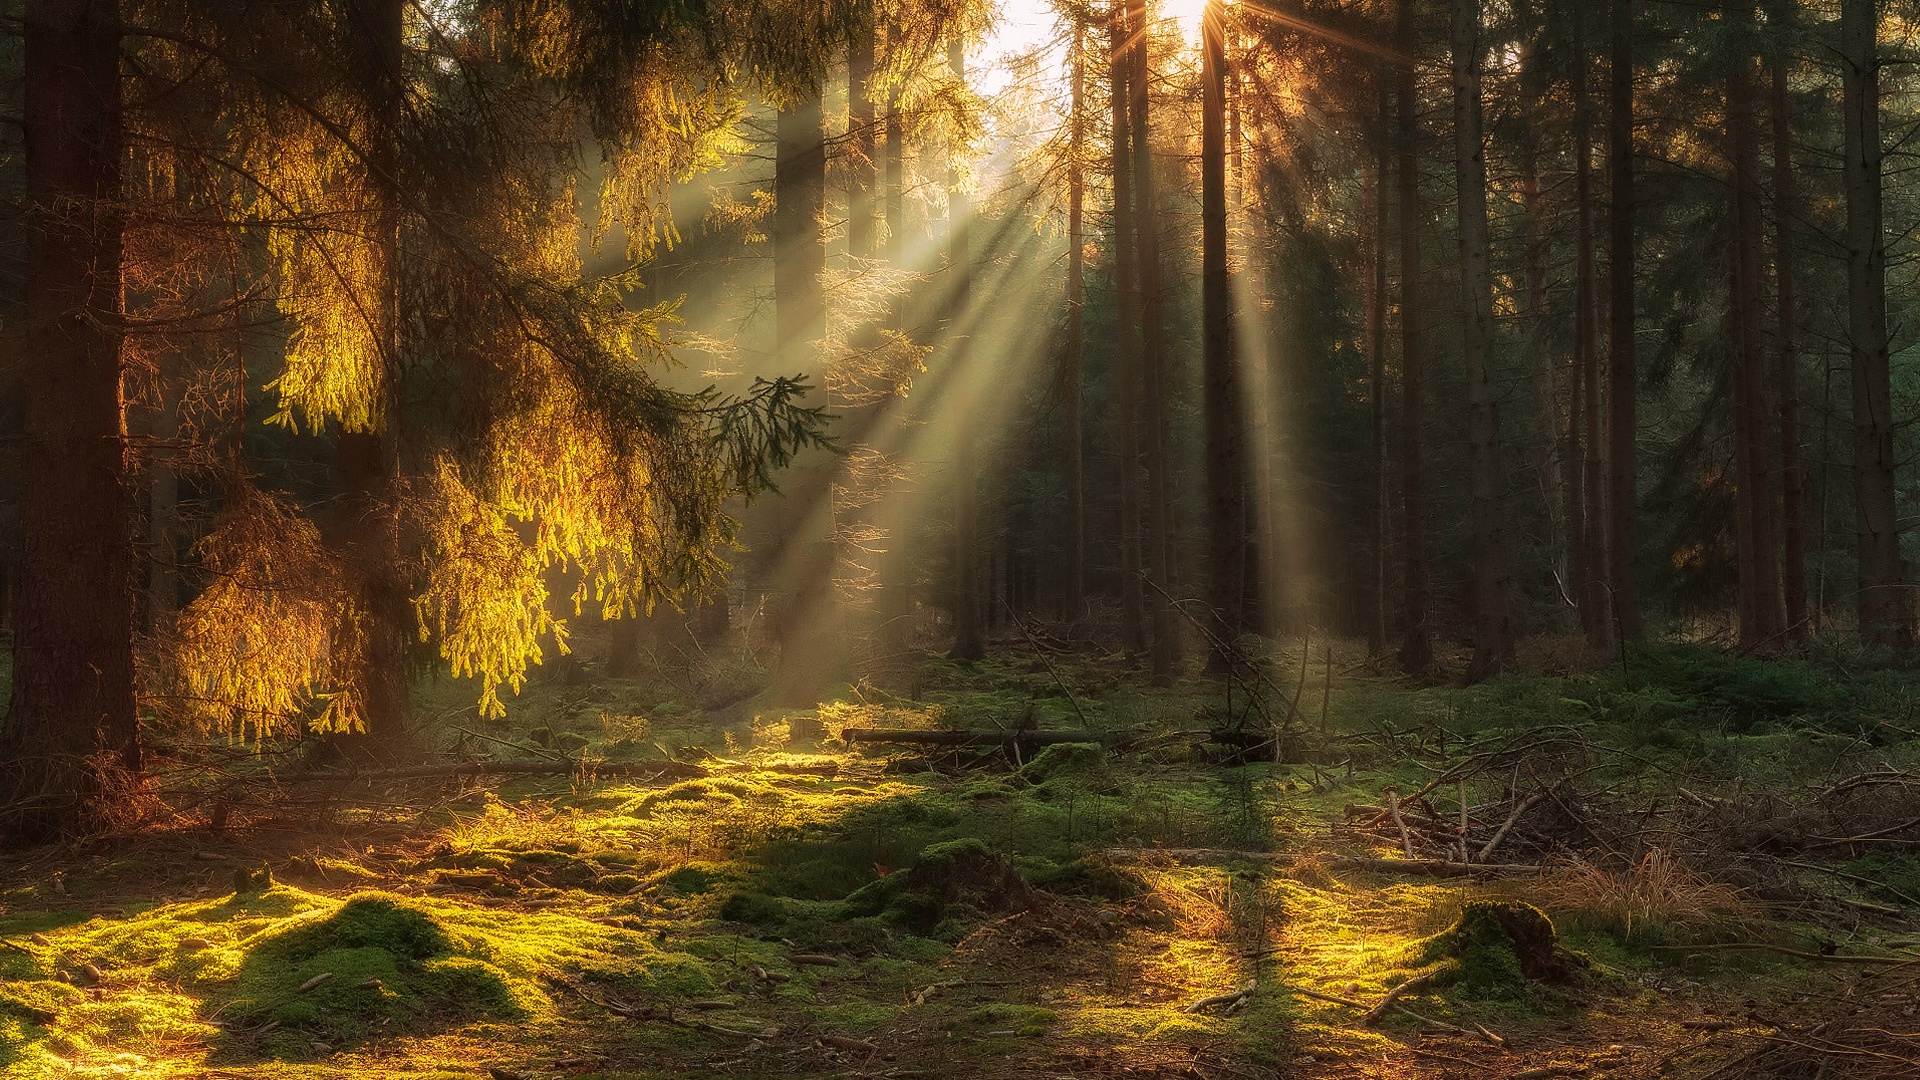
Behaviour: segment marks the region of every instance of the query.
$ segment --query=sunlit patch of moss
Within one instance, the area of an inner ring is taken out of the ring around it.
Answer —
[[[957,1018],[951,1026],[958,1027],[963,1025],[979,1032],[994,1031],[1019,1031],[1026,1028],[1049,1028],[1059,1020],[1058,1014],[1047,1008],[1009,1003],[995,1002],[970,1009],[962,1018]]]
[[[1203,1041],[1216,1038],[1226,1030],[1226,1021],[1221,1017],[1182,1013],[1175,1013],[1159,1021],[1146,1035],[1147,1039],[1181,1042]]]
[[[668,998],[707,996],[718,988],[707,960],[662,948],[642,935],[559,913],[498,911],[447,901],[369,892],[341,901],[280,885],[265,893],[167,905],[115,919],[96,919],[47,934],[50,942],[27,970],[17,970],[0,988],[0,1032],[11,1058],[0,1054],[0,1076],[39,1077],[57,1069],[107,1069],[117,1063],[143,1075],[215,1052],[305,1058],[317,1042],[339,1050],[369,1039],[448,1030],[476,1018],[540,1024],[554,1021],[556,1005],[546,988],[554,977],[615,981],[637,992]],[[97,987],[72,986],[53,977],[57,969],[77,973],[89,963],[101,972]],[[299,988],[323,973],[330,976],[302,992]],[[227,1023],[231,1039],[207,1021]]]

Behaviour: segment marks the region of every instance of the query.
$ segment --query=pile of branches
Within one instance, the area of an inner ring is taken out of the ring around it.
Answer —
[[[1635,830],[1623,791],[1596,782],[1594,777],[1615,763],[1613,752],[1590,743],[1573,729],[1544,729],[1504,737],[1479,745],[1461,744],[1460,753],[1430,767],[1435,775],[1421,787],[1404,795],[1394,786],[1383,789],[1381,803],[1348,805],[1344,816],[1350,827],[1401,847],[1406,857],[1463,863],[1540,861],[1560,853],[1586,853],[1595,848],[1623,851]],[[1490,782],[1497,785],[1496,796],[1476,803],[1473,792],[1484,794]]]
[[[1631,750],[1594,743],[1575,727],[1557,726],[1470,742],[1459,740],[1420,744],[1432,778],[1411,793],[1385,788],[1377,804],[1348,806],[1346,823],[1373,841],[1401,847],[1405,856],[1458,863],[1574,861],[1630,867],[1657,849],[1707,876],[1740,887],[1758,899],[1844,913],[1899,916],[1902,907],[1920,908],[1920,896],[1848,871],[1839,864],[1874,851],[1909,850],[1920,843],[1920,774],[1873,764],[1847,777],[1790,791],[1710,790]],[[1832,892],[1808,887],[1809,873],[1838,887]],[[1872,899],[1846,894],[1865,891]]]

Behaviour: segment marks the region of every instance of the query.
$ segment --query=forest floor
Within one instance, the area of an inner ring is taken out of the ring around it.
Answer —
[[[223,758],[225,781],[175,805],[175,818],[85,845],[0,855],[0,1077],[600,1077],[829,1075],[883,1077],[1550,1077],[1915,1076],[1920,1063],[1920,735],[1912,730],[1920,679],[1841,655],[1774,664],[1694,646],[1648,646],[1620,666],[1510,677],[1474,688],[1416,684],[1371,672],[1354,647],[1278,655],[1250,712],[1198,674],[1152,689],[1115,658],[1009,650],[975,666],[931,659],[812,711],[768,709],[745,660],[632,681],[553,676],[531,686],[504,722],[475,720],[464,685],[423,686],[422,701],[446,707],[423,735],[439,761],[520,761],[521,775],[398,777]],[[1000,754],[841,742],[846,728],[992,729],[1091,729],[1102,740]],[[1238,763],[1213,731],[1282,728],[1285,763]],[[1552,947],[1462,915],[1546,912],[1559,931]],[[1367,1017],[1392,989],[1417,978],[1395,1008]]]

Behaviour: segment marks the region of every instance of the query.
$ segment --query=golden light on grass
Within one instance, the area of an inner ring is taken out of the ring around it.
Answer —
[[[1698,941],[1727,936],[1759,923],[1761,911],[1752,899],[1736,887],[1704,877],[1659,848],[1653,848],[1636,864],[1616,870],[1581,861],[1549,876],[1536,889],[1543,905],[1567,922],[1613,933],[1626,940]]]

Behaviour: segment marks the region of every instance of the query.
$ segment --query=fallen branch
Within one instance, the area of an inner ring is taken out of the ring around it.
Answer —
[[[1238,860],[1288,868],[1302,863],[1322,865],[1331,870],[1373,873],[1441,877],[1480,875],[1538,875],[1544,868],[1536,864],[1467,864],[1442,860],[1402,859],[1358,857],[1318,857],[1310,855],[1213,849],[1114,848],[1104,852],[1110,858],[1130,859],[1167,858],[1180,862],[1195,863]]]
[[[1253,992],[1254,986],[1250,984],[1235,991],[1203,998],[1186,1007],[1183,1011],[1189,1013],[1197,1013],[1214,1006],[1229,1006],[1245,1000]]]
[[[1817,953],[1761,942],[1736,942],[1732,943],[1710,943],[1690,945],[1653,945],[1648,948],[1666,951],[1765,951],[1807,961],[1820,962],[1899,966],[1920,965],[1920,957],[1880,956],[1867,956],[1855,954]]]
[[[1396,1006],[1400,997],[1422,990],[1432,984],[1438,973],[1432,972],[1407,979],[1387,992],[1380,1002],[1367,1011],[1362,1019],[1363,1025],[1371,1027],[1377,1024],[1385,1014]]]
[[[1507,835],[1520,816],[1543,798],[1543,794],[1536,792],[1517,805],[1495,834],[1482,848],[1476,859],[1483,862]]]
[[[357,770],[328,769],[286,773],[275,778],[283,783],[322,781],[369,781],[495,775],[570,775],[578,771],[604,775],[644,775],[657,778],[705,778],[712,773],[702,766],[683,762],[588,762],[570,759],[535,761],[479,761]]]
[[[1462,1035],[1480,1034],[1496,1045],[1504,1045],[1504,1040],[1488,1031],[1477,1032],[1443,1021],[1428,1017],[1394,1001],[1389,1004],[1392,1009],[1431,1027]],[[1369,1006],[1356,1000],[1279,982],[1276,987],[1291,994],[1341,1005],[1366,1013],[1371,1011]]]
[[[951,746],[992,745],[990,744],[1039,746],[1068,743],[1102,743],[1102,736],[1095,731],[1029,730],[923,730],[867,728],[846,728],[839,735],[846,743],[873,742]]]
[[[1390,787],[1385,790],[1388,798],[1388,809],[1393,821],[1398,828],[1403,843],[1403,847],[1406,857],[1410,860],[1415,858],[1412,841],[1409,831],[1400,811],[1400,803],[1397,792],[1394,788]]]

